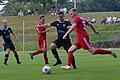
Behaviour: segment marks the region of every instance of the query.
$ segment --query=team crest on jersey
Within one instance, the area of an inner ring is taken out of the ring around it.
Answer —
[[[4,34],[6,33],[5,31]]]
[[[59,26],[59,24],[56,25]]]
[[[63,24],[63,28],[64,27],[67,25]]]

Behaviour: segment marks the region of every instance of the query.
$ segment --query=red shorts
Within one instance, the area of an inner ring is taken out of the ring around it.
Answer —
[[[38,42],[39,44],[39,48],[46,48],[46,40],[41,40],[43,39],[40,40],[39,38]]]
[[[87,50],[91,48],[92,48],[92,44],[90,42],[88,35],[85,36],[80,38],[79,38],[72,44],[76,46],[79,48],[84,48],[82,49]]]

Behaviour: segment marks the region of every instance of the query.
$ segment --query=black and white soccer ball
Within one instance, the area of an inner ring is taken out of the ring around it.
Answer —
[[[51,72],[51,67],[49,66],[45,66],[42,68],[42,72],[46,74],[50,74]]]

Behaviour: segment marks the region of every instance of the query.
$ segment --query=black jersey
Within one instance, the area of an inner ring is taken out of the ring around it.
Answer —
[[[2,36],[5,42],[7,42],[11,41],[10,37],[10,33],[14,33],[13,32],[10,27],[4,28],[3,26],[0,30],[0,36]]]
[[[68,30],[67,27],[72,25],[70,21],[66,20],[65,19],[62,23],[60,20],[57,20],[53,22],[52,21],[51,26],[52,26],[56,27],[58,35],[58,38],[61,39],[62,39],[65,34]],[[69,38],[69,35],[66,37]]]

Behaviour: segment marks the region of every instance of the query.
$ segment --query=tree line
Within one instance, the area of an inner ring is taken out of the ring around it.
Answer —
[[[70,0],[0,0],[0,4],[4,3],[2,2],[4,1],[8,1],[8,3],[6,3],[4,8],[2,9],[3,15],[17,15],[20,10],[23,11],[24,15],[26,15],[26,11],[29,9],[33,9],[31,10],[39,12],[37,13],[39,14],[43,14],[48,13],[52,6],[67,7],[65,8],[69,9],[73,7],[73,2],[70,2]],[[120,11],[120,0],[82,0],[79,2],[77,2],[77,8],[79,12],[94,12],[109,11]]]

